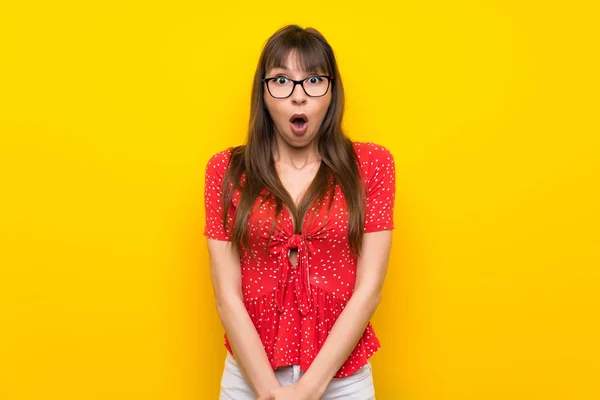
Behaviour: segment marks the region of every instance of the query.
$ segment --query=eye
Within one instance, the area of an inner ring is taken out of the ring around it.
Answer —
[[[307,77],[308,83],[313,84],[319,83],[323,81],[323,78],[317,76],[313,76],[308,78]]]
[[[283,76],[278,76],[276,77],[275,77],[274,81],[276,84],[283,85],[287,83],[289,79]]]

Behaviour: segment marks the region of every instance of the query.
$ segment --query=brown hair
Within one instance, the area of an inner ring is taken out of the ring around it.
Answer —
[[[341,186],[348,208],[348,234],[351,250],[358,256],[363,238],[365,195],[358,168],[358,161],[351,140],[343,134],[342,125],[345,99],[343,86],[332,48],[320,32],[313,28],[304,29],[297,25],[287,25],[275,32],[267,41],[262,51],[254,77],[247,144],[232,149],[228,168],[223,180],[223,188],[231,188],[224,194],[223,225],[227,230],[227,213],[235,190],[240,187],[240,197],[233,228],[232,241],[237,248],[248,247],[247,224],[251,210],[258,197],[263,197],[263,202],[273,197],[276,207],[276,216],[271,227],[271,234],[283,204],[289,208],[298,234],[303,231],[301,224],[305,215],[315,201],[322,201],[330,188],[328,211],[337,185]],[[320,69],[333,77],[331,82],[332,98],[321,126],[314,139],[322,161],[315,178],[304,195],[297,209],[292,198],[282,184],[275,169],[272,151],[275,138],[274,124],[266,107],[262,80],[269,69],[283,66],[289,51],[297,51],[302,70],[309,71]],[[266,197],[261,194],[262,188],[267,188],[269,193]],[[246,176],[244,185],[239,185],[244,171]]]

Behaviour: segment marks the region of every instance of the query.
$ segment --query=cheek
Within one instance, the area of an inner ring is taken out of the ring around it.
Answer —
[[[272,99],[265,98],[265,101],[266,107],[269,113],[274,120],[278,119],[282,116],[283,112],[279,103],[278,103]]]
[[[326,113],[330,105],[331,101],[331,99],[329,98],[323,98],[321,102],[319,104],[319,114],[323,117]]]

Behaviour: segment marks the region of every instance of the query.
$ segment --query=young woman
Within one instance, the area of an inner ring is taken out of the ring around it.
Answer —
[[[379,349],[380,344],[369,321],[379,302],[391,247],[395,185],[394,161],[389,149],[371,142],[352,142],[343,132],[344,89],[332,49],[323,36],[314,29],[290,25],[280,29],[267,41],[260,57],[253,84],[249,130],[246,145],[228,148],[213,155],[206,166],[205,197],[206,223],[204,234],[208,239],[211,273],[218,313],[225,330],[225,345],[228,351],[222,376],[220,400],[270,399],[375,399],[370,357]]]

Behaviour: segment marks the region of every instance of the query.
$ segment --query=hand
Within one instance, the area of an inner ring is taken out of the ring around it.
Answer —
[[[266,394],[264,394],[256,398],[258,399],[255,400],[274,400],[274,398],[272,394],[270,393]]]
[[[272,389],[270,393],[271,393],[272,397],[270,400],[318,400],[320,397],[302,390],[297,384],[293,384],[293,385]]]
[[[272,400],[303,400],[306,398],[301,397],[296,384],[282,387],[275,389],[271,390]]]

